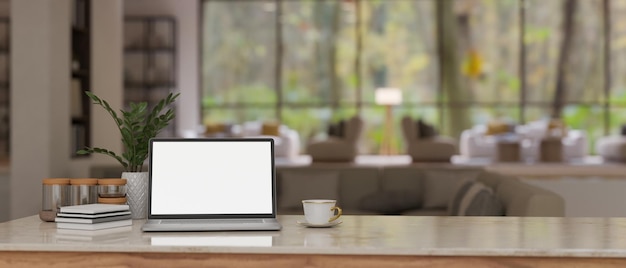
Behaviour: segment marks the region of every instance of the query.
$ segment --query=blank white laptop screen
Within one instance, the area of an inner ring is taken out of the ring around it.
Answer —
[[[184,140],[154,140],[151,149],[151,215],[169,215],[220,214],[224,215],[237,214],[273,214],[273,160],[271,140],[240,141],[226,140]]]

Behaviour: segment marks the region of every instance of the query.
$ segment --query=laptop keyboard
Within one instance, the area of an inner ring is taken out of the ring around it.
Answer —
[[[263,219],[191,219],[169,219],[167,220],[162,220],[161,224],[255,224],[264,223]]]

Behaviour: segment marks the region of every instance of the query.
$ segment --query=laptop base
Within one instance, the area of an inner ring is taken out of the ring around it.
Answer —
[[[142,231],[147,232],[156,232],[201,231],[279,231],[282,227],[276,219],[268,218],[270,219],[257,219],[258,222],[233,221],[233,222],[217,220],[211,222],[204,220],[195,221],[193,220],[187,220],[184,223],[179,220],[147,220],[145,224],[142,227]]]

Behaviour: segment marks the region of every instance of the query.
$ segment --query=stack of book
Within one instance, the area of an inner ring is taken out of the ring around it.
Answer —
[[[131,213],[128,205],[98,204],[87,204],[85,205],[81,205],[60,207],[55,220],[58,229],[92,230],[99,230],[127,226],[131,226],[132,224]]]

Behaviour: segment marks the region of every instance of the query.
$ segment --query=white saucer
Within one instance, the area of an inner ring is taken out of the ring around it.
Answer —
[[[342,223],[342,221],[340,220],[335,220],[335,221],[323,224],[313,224],[309,223],[305,220],[300,220],[302,221],[297,221],[297,224],[302,226],[314,228],[324,228],[333,227]]]

